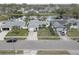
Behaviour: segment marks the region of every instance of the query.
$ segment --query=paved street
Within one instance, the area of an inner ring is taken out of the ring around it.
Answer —
[[[14,50],[22,49],[26,50],[27,49],[35,50],[46,49],[61,49],[74,50],[79,50],[79,43],[72,41],[56,40],[52,41],[51,40],[47,41],[38,40],[40,41],[36,40],[30,40],[32,41],[27,40],[29,41],[19,41],[15,43],[7,43],[3,41],[0,41],[0,50],[11,50],[16,49]]]

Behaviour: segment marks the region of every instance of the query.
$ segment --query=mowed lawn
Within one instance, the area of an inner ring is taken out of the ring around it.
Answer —
[[[79,37],[79,29],[75,29],[74,28],[70,29],[67,33],[68,36],[71,37]]]
[[[58,36],[58,34],[54,31],[52,31],[54,30],[49,28],[49,27],[45,28],[40,28],[38,31],[38,36]]]
[[[50,28],[41,28],[40,30],[39,28],[38,35],[39,36],[52,36],[52,34],[49,29]]]
[[[55,39],[59,38],[58,34],[54,31],[52,30],[54,29],[50,29],[49,27],[47,28],[40,28],[38,31],[38,35],[37,33],[38,39],[42,39],[45,40],[43,39],[48,40]]]
[[[11,55],[16,54],[23,54],[23,51],[21,50],[17,50],[17,52],[14,50],[0,50],[0,55],[9,55],[13,54]]]
[[[57,50],[39,50],[37,53],[37,55],[69,55],[70,53],[68,51],[62,50],[63,51]]]
[[[9,32],[8,33],[6,36],[27,36],[28,34],[28,30],[26,29],[13,29]]]
[[[5,15],[1,15],[0,17],[0,21],[5,21],[9,19],[9,16]]]

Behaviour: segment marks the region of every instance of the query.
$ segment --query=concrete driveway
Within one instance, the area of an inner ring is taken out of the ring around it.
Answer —
[[[9,31],[4,31],[0,32],[0,40],[4,40],[4,38]]]
[[[37,36],[37,32],[30,31],[28,36],[27,39],[28,40],[38,40]]]
[[[71,40],[67,35],[63,36],[61,34],[58,30],[57,32],[58,34],[62,41],[63,40]]]

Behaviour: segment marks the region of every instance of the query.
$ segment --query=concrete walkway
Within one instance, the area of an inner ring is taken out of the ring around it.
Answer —
[[[34,32],[30,31],[28,36],[27,39],[28,40],[38,40],[37,36],[37,32]]]
[[[37,50],[24,50],[24,55],[36,55],[37,54]]]
[[[72,55],[79,55],[79,50],[74,50],[76,51],[72,50],[68,50],[68,52]]]
[[[37,36],[37,32],[30,31],[28,36],[27,39],[28,40],[38,40]],[[24,54],[27,55],[36,55],[37,54],[37,50],[24,50]]]
[[[4,40],[4,38],[9,31],[4,31],[0,32],[0,40]]]

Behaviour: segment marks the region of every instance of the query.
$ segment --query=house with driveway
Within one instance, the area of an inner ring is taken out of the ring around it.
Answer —
[[[28,27],[28,30],[31,31],[39,30],[39,27],[43,25],[47,25],[49,24],[45,21],[34,20],[30,20]]]
[[[51,22],[51,24],[52,28],[56,31],[58,31],[65,32],[67,28],[65,25],[67,24],[67,20],[61,20],[57,21],[59,20],[55,21],[57,20]]]
[[[12,20],[4,21],[2,24],[0,29],[2,30],[0,31],[7,31],[11,30],[13,26],[20,27],[18,28],[23,28],[25,26],[25,22],[23,20],[13,19]]]
[[[72,19],[68,22],[70,23],[71,23],[71,24],[70,28],[74,28],[77,29],[78,28],[79,30],[79,19],[75,20],[77,19]]]

